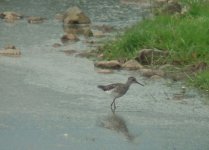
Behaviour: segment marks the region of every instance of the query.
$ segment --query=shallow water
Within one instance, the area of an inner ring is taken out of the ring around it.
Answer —
[[[0,19],[0,47],[11,43],[22,50],[22,57],[0,57],[0,145],[2,150],[31,150],[86,149],[111,149],[160,150],[164,149],[169,150],[209,150],[209,107],[203,103],[206,98],[193,89],[187,88],[187,97],[181,100],[174,100],[173,95],[181,90],[182,83],[173,83],[169,80],[151,81],[141,77],[137,72],[118,71],[110,75],[104,75],[96,73],[92,60],[66,55],[59,51],[65,49],[75,49],[84,50],[88,48],[83,41],[53,49],[52,44],[60,42],[60,38],[63,34],[62,26],[60,22],[54,20],[53,17],[58,12],[66,10],[70,5],[77,5],[87,12],[94,24],[100,24],[105,23],[119,27],[129,24],[128,19],[132,22],[140,19],[140,9],[124,5],[118,5],[119,1],[90,1],[84,0],[76,1],[58,0],[36,1],[31,0],[9,1],[0,2],[0,11],[11,10],[18,11],[24,14],[42,16],[49,18],[44,24],[32,25],[28,24],[25,20],[19,21],[14,24],[5,23]],[[133,75],[140,81],[146,84],[145,88],[134,84],[125,96],[116,101],[118,107],[116,113],[113,115],[110,109],[111,98],[97,88],[97,84],[106,84],[114,82],[125,82],[127,77]]]

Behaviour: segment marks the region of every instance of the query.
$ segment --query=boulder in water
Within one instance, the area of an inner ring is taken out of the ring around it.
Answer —
[[[73,24],[90,24],[91,22],[89,18],[82,10],[77,7],[72,7],[68,9],[65,13],[63,19],[64,25]]]

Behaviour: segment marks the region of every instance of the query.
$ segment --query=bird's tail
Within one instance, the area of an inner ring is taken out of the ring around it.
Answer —
[[[98,85],[97,87],[103,90],[104,92],[105,90],[105,86],[101,85]]]

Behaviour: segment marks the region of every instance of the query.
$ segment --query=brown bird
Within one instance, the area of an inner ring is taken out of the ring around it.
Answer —
[[[120,97],[124,95],[125,95],[129,88],[132,83],[136,83],[142,85],[140,86],[144,86],[144,85],[138,82],[135,77],[129,77],[126,83],[125,84],[121,83],[117,83],[106,85],[98,85],[98,88],[102,89],[102,90],[107,92],[110,93],[111,93],[111,94],[114,98],[112,103],[111,104],[111,108],[112,110],[115,110],[116,109],[115,100]],[[113,105],[114,105],[114,109],[113,109]]]

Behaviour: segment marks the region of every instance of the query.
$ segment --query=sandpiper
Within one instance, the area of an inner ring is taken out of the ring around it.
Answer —
[[[110,92],[111,94],[114,98],[112,103],[111,104],[111,109],[113,110],[115,110],[116,109],[115,100],[120,97],[124,95],[125,95],[129,88],[132,83],[136,83],[142,85],[140,86],[144,86],[144,85],[138,82],[135,77],[129,77],[126,83],[125,84],[121,83],[117,83],[106,85],[98,85],[98,88],[102,89],[103,91]],[[114,105],[114,109],[113,108],[113,103]]]

